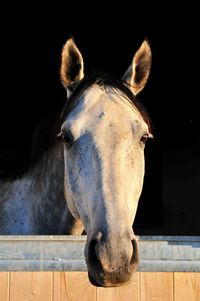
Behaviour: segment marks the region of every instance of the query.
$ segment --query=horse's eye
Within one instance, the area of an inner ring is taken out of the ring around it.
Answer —
[[[145,144],[149,137],[149,136],[150,135],[146,134],[142,136],[140,140],[141,143],[144,144]]]
[[[69,146],[71,146],[73,144],[74,140],[72,135],[71,132],[61,132],[62,133],[58,134],[58,137],[61,137],[66,145]]]
[[[71,134],[67,133],[66,132],[63,136],[64,143],[68,145],[72,145],[73,141],[73,138]]]

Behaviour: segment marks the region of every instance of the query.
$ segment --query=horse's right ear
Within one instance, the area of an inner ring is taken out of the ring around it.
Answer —
[[[69,88],[76,86],[76,82],[77,84],[84,76],[84,68],[83,59],[81,54],[72,38],[69,38],[63,47],[61,59],[61,67],[60,72],[61,80],[65,88],[72,90]]]

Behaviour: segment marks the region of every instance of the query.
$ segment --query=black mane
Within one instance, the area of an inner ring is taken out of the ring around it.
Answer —
[[[93,84],[97,84],[101,87],[108,87],[116,91],[116,89],[121,92],[134,107],[136,107],[143,117],[144,121],[148,124],[150,133],[152,132],[151,121],[145,108],[122,81],[117,79],[110,75],[97,71],[99,72],[93,72],[89,75],[85,76],[69,99],[65,102],[64,107],[60,108],[60,107],[55,111],[48,112],[46,118],[40,123],[39,123],[34,132],[32,139],[26,142],[16,149],[9,152],[7,150],[1,153],[0,164],[0,178],[4,180],[13,180],[21,177],[38,163],[41,159],[44,153],[48,151],[53,147],[57,140],[57,136],[61,126],[67,116],[77,104],[82,93]]]

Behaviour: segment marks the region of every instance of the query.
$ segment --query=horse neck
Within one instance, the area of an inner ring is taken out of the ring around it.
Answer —
[[[66,228],[66,220],[69,213],[68,207],[66,202],[64,198],[63,187],[64,162],[63,155],[63,146],[59,143],[55,143],[48,151],[44,152],[33,168],[31,168],[24,178],[25,184],[27,181],[27,192],[26,190],[27,198],[30,200],[32,209],[33,219],[37,221],[39,232],[43,233],[43,231],[53,232],[58,234],[64,232],[64,228]]]
[[[64,196],[64,162],[63,147],[63,143],[57,141],[48,151],[44,153],[40,161],[34,168],[31,174],[29,172],[29,177],[31,180],[31,191],[34,193],[36,201],[34,205],[34,209],[36,218],[37,218],[38,214],[43,218],[47,217],[50,221],[51,227],[57,221],[60,225],[58,230],[55,230],[56,234],[81,234],[83,230],[82,228],[82,224],[74,219],[69,210],[67,205],[67,201]]]
[[[55,193],[63,193],[63,185],[64,171],[64,167],[63,148],[61,143],[55,143],[48,151],[44,152],[42,156],[33,169],[28,172],[27,177],[31,179],[32,187],[35,191],[41,199],[49,199],[49,200],[53,197]]]

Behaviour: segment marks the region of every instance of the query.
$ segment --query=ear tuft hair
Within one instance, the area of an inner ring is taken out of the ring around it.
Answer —
[[[61,71],[60,69],[61,80],[64,86],[67,87],[76,82],[80,81],[84,76],[84,71],[83,60],[82,56],[75,43],[73,38],[69,38],[65,44],[62,51],[61,64]]]
[[[132,63],[122,78],[122,80],[126,82],[127,83],[134,94],[135,95],[137,95],[145,86],[150,73],[152,58],[150,45],[147,39],[145,39],[141,46],[136,53],[133,59]]]

